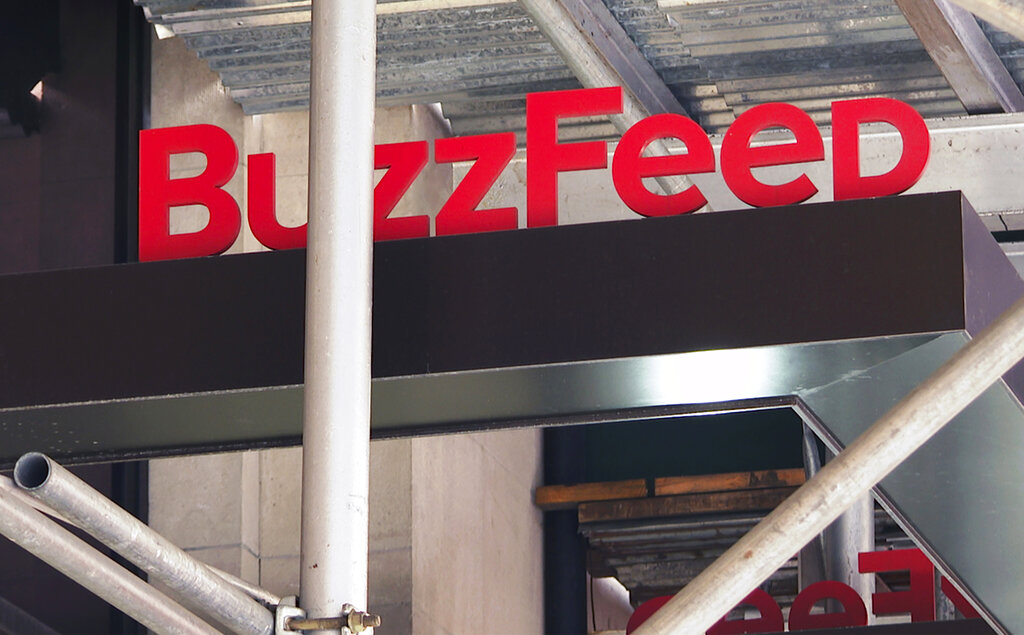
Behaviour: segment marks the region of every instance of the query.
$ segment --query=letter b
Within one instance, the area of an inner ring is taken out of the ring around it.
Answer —
[[[202,124],[140,131],[139,153],[139,260],[146,261],[205,256],[222,253],[233,244],[240,231],[241,215],[238,205],[231,195],[221,188],[233,177],[238,164],[238,150],[229,134],[217,126]],[[209,211],[209,223],[196,233],[170,234],[170,207],[195,204],[205,206]],[[198,176],[176,179],[170,179],[170,155],[198,151],[206,156],[207,168]]]

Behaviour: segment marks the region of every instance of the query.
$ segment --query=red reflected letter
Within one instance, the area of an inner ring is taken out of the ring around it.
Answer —
[[[886,98],[857,99],[832,103],[833,139],[833,179],[835,200],[893,195],[905,191],[920,179],[928,160],[930,145],[929,133],[923,118],[910,106],[897,100]],[[874,176],[860,176],[859,124],[864,122],[884,122],[893,125],[901,135],[903,146],[902,153],[896,166],[887,173]]]
[[[935,611],[934,566],[919,549],[897,550],[859,553],[859,572],[864,573],[872,573],[885,571],[910,570],[910,587],[908,591],[875,593],[872,596],[872,612],[876,615],[899,613],[910,613],[913,622],[924,621],[935,621]]]
[[[752,605],[760,611],[760,617],[753,620],[729,620],[725,616],[707,631],[707,635],[737,635],[755,633],[772,633],[781,632],[785,629],[783,616],[779,606],[767,591],[756,589],[742,601],[740,605]]]
[[[515,154],[516,144],[515,133],[505,133],[436,139],[435,144],[435,162],[442,163],[477,159],[441,209],[435,219],[436,235],[442,235],[517,229],[518,213],[516,207],[476,210],[478,205]]]
[[[229,134],[217,126],[202,124],[140,131],[139,148],[139,260],[146,261],[215,255],[231,247],[241,228],[241,216],[237,203],[222,187],[232,178],[238,163],[238,150]],[[194,233],[170,234],[170,207],[194,204],[205,206],[209,211],[209,221],[203,229]],[[190,152],[203,153],[207,160],[206,169],[197,177],[170,179],[170,155]]]
[[[805,174],[787,183],[779,185],[767,185],[755,179],[750,168],[824,160],[823,142],[817,127],[808,115],[798,108],[789,104],[771,103],[754,107],[739,116],[724,135],[721,153],[722,170],[724,179],[735,195],[748,204],[756,207],[795,204],[806,200],[819,191]],[[769,127],[783,127],[793,131],[795,142],[778,145],[750,147],[750,142],[757,133]]]
[[[606,142],[598,141],[558,144],[558,121],[562,118],[614,114],[622,112],[622,87],[609,87],[528,94],[526,99],[527,121],[527,227],[557,225],[557,190],[558,172],[602,168],[607,166]]]
[[[659,596],[645,602],[638,607],[631,616],[627,623],[626,630],[626,634],[630,635],[671,599],[674,596]]]
[[[295,227],[284,227],[276,220],[275,156],[271,153],[248,155],[247,188],[247,204],[248,222],[255,238],[262,244],[271,249],[284,249],[301,248],[306,246],[306,224]]]
[[[428,145],[426,141],[386,144],[375,145],[374,164],[375,169],[388,169],[376,186],[374,192],[374,240],[389,240],[430,236],[430,220],[428,215],[393,218],[387,217],[427,163]]]
[[[630,209],[644,216],[664,216],[687,213],[697,210],[708,203],[696,185],[674,194],[666,195],[652,193],[643,185],[642,178],[712,172],[715,168],[715,159],[711,144],[706,134],[693,120],[676,114],[660,114],[643,119],[628,130],[620,140],[613,157],[612,172],[614,185],[620,197]],[[640,154],[654,139],[672,137],[684,142],[688,154],[653,157],[644,157]]]
[[[843,583],[832,581],[822,581],[810,585],[797,596],[791,608],[789,619],[789,627],[791,631],[822,629],[852,626],[864,626],[868,624],[868,614],[863,601],[853,588]],[[842,604],[844,611],[836,613],[812,614],[811,611],[817,601],[833,597]]]
[[[950,600],[963,617],[967,619],[981,618],[980,614],[961,592],[955,587],[943,576],[940,586],[943,592]]]

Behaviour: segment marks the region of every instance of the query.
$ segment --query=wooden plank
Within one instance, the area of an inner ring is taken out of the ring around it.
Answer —
[[[580,504],[578,515],[580,523],[680,516],[709,513],[722,513],[744,511],[769,510],[773,509],[795,490],[795,487],[775,488],[694,494],[584,503]]]
[[[648,488],[645,479],[630,480],[610,482],[586,483],[574,485],[553,485],[538,487],[535,494],[535,505],[546,511],[575,508],[579,503],[590,501],[603,501],[619,499],[627,499],[644,497],[648,495]]]
[[[803,468],[773,470],[679,477],[655,478],[655,496],[662,496],[734,490],[798,486],[804,483],[805,477]]]

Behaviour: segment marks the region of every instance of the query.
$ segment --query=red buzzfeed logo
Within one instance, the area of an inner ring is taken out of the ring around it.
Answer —
[[[208,124],[141,131],[140,140],[139,253],[142,261],[222,254],[235,241],[241,228],[241,213],[235,200],[222,188],[233,176],[238,164],[238,149],[226,131]],[[929,133],[922,117],[908,105],[885,97],[833,103],[833,191],[835,200],[891,195],[903,192],[919,180],[927,162],[930,148]],[[792,105],[771,103],[753,107],[739,116],[724,136],[721,151],[722,177],[737,198],[754,207],[794,204],[807,200],[819,190],[805,173],[784,184],[765,184],[753,173],[754,168],[824,161],[824,143],[818,128],[806,113]],[[626,131],[613,153],[611,173],[615,191],[630,210],[647,217],[691,213],[708,203],[696,184],[680,192],[665,194],[647,189],[643,178],[713,173],[717,163],[708,135],[692,120],[674,113],[647,117]],[[554,226],[558,221],[558,174],[564,172],[607,168],[608,152],[606,141],[558,142],[558,126],[563,119],[612,115],[622,112],[622,88],[614,87],[529,94],[526,99],[527,227]],[[519,213],[518,208],[477,209],[516,152],[513,132],[435,139],[433,146],[435,163],[474,162],[435,217],[435,234],[442,235],[516,229]],[[387,240],[430,236],[430,215],[389,217],[429,161],[430,145],[426,140],[376,145],[373,167],[386,171],[374,190],[374,239]],[[257,240],[273,250],[305,246],[305,227],[283,227],[276,219],[274,154],[248,156],[247,197],[249,224]],[[881,121],[896,127],[904,147],[896,166],[884,174],[865,176],[860,173],[859,125]],[[170,208],[198,204],[210,210],[205,228],[191,233],[170,233]],[[170,156],[191,151],[205,155],[208,165],[199,176],[171,179]],[[674,139],[686,147],[685,155],[643,156],[644,150],[656,139]],[[785,128],[793,134],[792,142],[775,145],[753,145],[756,134],[769,128]]]
[[[909,588],[904,591],[886,591],[873,593],[871,597],[872,611],[875,616],[908,613],[913,623],[935,621],[935,571],[932,563],[918,548],[859,553],[858,570],[863,574],[893,571],[909,571]],[[868,625],[868,610],[859,594],[849,585],[833,581],[821,581],[808,586],[797,595],[791,607],[789,617],[789,632],[860,626]],[[758,608],[759,617],[752,619],[729,619],[725,616],[707,631],[707,635],[724,635],[784,632],[783,612],[770,594],[757,588],[738,605]],[[670,600],[673,596],[660,596],[641,604],[628,621],[626,633],[630,635]],[[944,576],[941,581],[941,590],[966,619],[980,618],[980,614],[970,603]],[[813,613],[812,609],[817,603],[829,599],[835,599],[844,610],[830,613]]]

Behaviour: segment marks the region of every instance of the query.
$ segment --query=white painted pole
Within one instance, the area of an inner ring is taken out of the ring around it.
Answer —
[[[665,605],[636,631],[634,635],[691,635],[703,633],[852,504],[860,498],[1024,357],[1024,299],[1021,299],[917,388],[874,424]]]
[[[341,617],[344,603],[365,610],[367,591],[372,220],[376,36],[375,2],[371,0],[314,0],[312,12],[308,247],[307,260],[300,604],[310,618]]]

